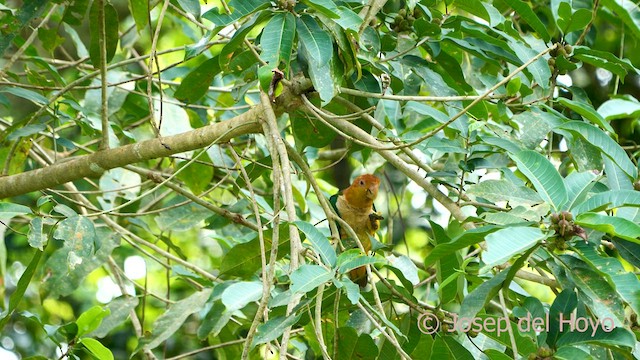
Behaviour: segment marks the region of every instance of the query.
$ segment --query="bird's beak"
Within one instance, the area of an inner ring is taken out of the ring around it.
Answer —
[[[367,198],[372,199],[375,197],[375,191],[374,193],[375,188],[367,188],[366,190],[366,194]]]

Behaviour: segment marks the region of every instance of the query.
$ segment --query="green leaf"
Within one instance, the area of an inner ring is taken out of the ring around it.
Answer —
[[[565,289],[559,294],[555,298],[550,308],[549,313],[548,336],[547,334],[546,343],[553,348],[559,338],[568,332],[568,326],[560,326],[560,315],[564,319],[568,319],[573,311],[578,305],[577,296],[573,289]]]
[[[225,306],[219,301],[215,301],[206,315],[197,331],[197,335],[199,339],[206,339],[209,335],[218,336],[232,318],[233,312],[227,311]]]
[[[226,14],[224,8],[213,8],[205,13],[202,17],[214,23],[216,28],[222,28],[227,26],[244,17],[269,6],[270,2],[267,0],[230,0],[227,5],[232,9],[231,14]]]
[[[475,358],[467,349],[452,336],[446,336],[438,335],[436,337],[431,350],[431,359],[446,359],[469,360],[474,360]]]
[[[119,23],[117,11],[111,3],[105,1],[104,6],[105,38],[104,40],[106,44],[106,62],[109,63],[112,59],[117,49],[119,38],[120,40],[118,29]],[[91,61],[94,67],[97,68],[100,66],[100,36],[99,17],[98,13],[99,9],[99,1],[94,1],[90,9],[89,16],[89,25],[91,40],[89,50]]]
[[[67,265],[72,269],[81,264],[85,259],[90,258],[94,251],[94,245],[96,242],[96,232],[93,224],[88,218],[81,216],[74,216],[65,219],[59,223],[53,235],[55,239],[64,241],[63,247],[67,253]]]
[[[86,16],[89,6],[90,2],[89,0],[77,0],[65,6],[64,13],[62,20],[64,22],[67,24],[77,26],[81,25],[83,20]]]
[[[621,239],[614,237],[612,240],[621,257],[631,264],[637,268],[640,268],[640,245],[632,242],[626,241],[621,241]]]
[[[522,204],[531,205],[541,203],[542,200],[538,194],[533,190],[524,186],[518,186],[507,180],[486,180],[477,184],[471,185],[467,191],[468,194],[483,198],[493,202],[508,201],[512,207]]]
[[[212,215],[211,211],[195,203],[190,203],[185,205],[174,208],[161,212],[155,219],[156,223],[162,231],[188,231],[198,227],[202,222],[205,219]]]
[[[352,327],[345,326],[337,329],[337,340],[339,357],[336,359],[364,359],[373,360],[377,358],[379,353],[377,346],[369,334],[363,333],[358,335],[357,330]]]
[[[345,278],[341,280],[334,279],[333,281],[337,288],[342,288],[345,290],[347,297],[352,304],[357,304],[359,300],[360,296],[360,287],[349,279]]]
[[[237,282],[232,284],[224,290],[221,296],[221,301],[225,306],[227,312],[233,312],[241,309],[251,302],[258,301],[262,296],[263,286],[261,282],[253,281],[247,281],[243,282]]]
[[[590,122],[611,133],[615,135],[615,130],[611,126],[605,119],[588,104],[575,101],[564,98],[557,99],[560,104],[574,111]]]
[[[597,270],[608,283],[633,310],[636,314],[640,313],[640,297],[638,294],[640,287],[640,281],[635,274],[626,271],[623,266],[617,258],[607,256],[596,249],[594,246],[580,242],[574,246],[578,253],[584,261],[591,265],[591,269]],[[608,299],[602,304],[612,304],[613,300]],[[637,246],[637,244],[629,242],[624,242],[623,246],[627,244]],[[618,248],[621,254],[623,252]]]
[[[78,328],[78,332],[77,336],[80,337],[93,331],[99,327],[102,321],[105,317],[109,315],[110,310],[104,309],[100,306],[96,305],[86,311],[80,315],[76,321]]]
[[[298,116],[292,118],[292,129],[294,138],[296,142],[296,147],[301,151],[308,147],[322,148],[328,145],[336,138],[337,134],[335,131],[316,118],[303,116],[297,117]]]
[[[518,77],[514,77],[507,83],[506,87],[506,91],[508,96],[513,96],[517,94],[520,90],[521,86],[521,79]]]
[[[637,73],[638,71],[628,59],[619,59],[617,56],[610,52],[600,51],[582,46],[577,46],[573,48],[573,58],[577,59],[585,63],[608,70],[621,78],[619,79],[623,82],[628,72],[632,72]]]
[[[488,280],[479,285],[464,298],[460,307],[459,318],[465,318],[470,319],[474,318],[477,314],[498,292],[507,277],[508,272],[507,270],[503,270]]]
[[[221,69],[226,71],[229,70],[229,65],[232,59],[236,56],[236,52],[240,53],[244,47],[241,47],[246,37],[253,29],[258,24],[259,24],[269,16],[270,12],[263,11],[252,16],[249,20],[244,22],[241,27],[234,32],[232,37],[222,49],[218,57]],[[275,67],[276,64],[270,65]]]
[[[565,34],[568,34],[575,31],[582,30],[588,25],[591,20],[592,16],[592,10],[588,9],[581,8],[576,10],[565,18],[561,19],[564,21],[559,22],[558,26],[559,25]]]
[[[279,68],[281,63],[284,62],[284,68],[288,69],[292,51],[296,29],[296,22],[293,14],[288,12],[284,13],[276,14],[268,23],[263,30],[261,35],[260,44],[262,49],[261,58],[270,65]]]
[[[622,99],[612,99],[604,102],[598,109],[598,113],[608,120],[612,120],[636,117],[640,116],[640,103],[636,101],[632,100]]]
[[[88,336],[102,338],[108,335],[114,329],[124,323],[131,313],[139,303],[138,297],[133,296],[123,296],[113,300],[106,306],[106,310],[110,313],[103,319],[98,328],[86,335]]]
[[[485,307],[499,291],[501,287],[508,288],[508,285],[512,280],[518,270],[523,266],[525,262],[537,248],[537,245],[528,250],[516,260],[514,261],[512,265],[478,286],[463,299],[459,313],[459,318],[464,318],[473,319],[481,309]]]
[[[30,214],[32,213],[31,209],[25,206],[13,203],[1,202],[0,205],[0,219],[7,220],[17,216]]]
[[[199,0],[177,0],[177,1],[180,5],[180,7],[186,11],[186,12],[191,14],[197,19],[200,17],[201,13],[201,9],[200,5]]]
[[[358,31],[363,21],[363,19],[356,13],[347,7],[343,6],[339,6],[337,12],[340,17],[333,19],[342,29],[347,30]]]
[[[188,164],[187,161],[180,163],[180,172],[177,177],[179,179],[183,181],[189,188],[193,194],[198,195],[205,191],[208,187],[214,175],[214,166],[210,164],[210,160],[205,153],[200,156],[198,161]]]
[[[638,15],[638,10],[637,5],[634,1],[618,0],[603,0],[602,5],[613,12],[615,16],[623,22],[631,32],[636,39],[640,38],[640,18]]]
[[[323,30],[318,24],[314,18],[309,15],[303,14],[297,20],[297,32],[299,40],[310,66],[320,67],[329,63],[333,54],[333,47],[331,39],[328,33]]]
[[[553,355],[553,359],[564,360],[583,359],[588,359],[592,358],[590,354],[576,347],[570,346],[561,346]]]
[[[36,251],[29,264],[20,277],[15,290],[11,295],[9,301],[9,305],[4,316],[0,320],[0,328],[4,328],[4,327],[10,318],[24,296],[25,293],[34,274],[38,268],[38,265],[43,253],[42,251]]]
[[[47,276],[41,290],[50,297],[55,297],[60,295],[65,296],[79,289],[83,279],[106,261],[115,247],[119,246],[119,236],[105,227],[100,227],[95,230],[95,234],[91,235],[90,228],[86,231],[82,230],[78,232],[78,238],[82,238],[89,243],[92,237],[96,243],[97,251],[90,251],[82,257],[76,256],[70,256],[70,252],[75,251],[86,253],[88,249],[84,247],[77,249],[70,248],[72,241],[65,241],[63,247],[55,251],[44,265],[43,271]],[[69,262],[70,258],[74,260],[75,267],[70,267]],[[79,265],[77,258],[82,260]],[[77,244],[80,248],[83,245]]]
[[[560,338],[557,343],[558,346],[571,345],[587,345],[585,344],[598,345],[608,347],[615,347],[619,346],[626,347],[631,349],[635,347],[636,341],[635,336],[628,330],[624,328],[616,328],[610,331],[605,331],[600,328],[594,335],[591,331],[586,331],[582,332],[578,331],[571,331]]]
[[[417,285],[420,281],[418,275],[418,270],[416,266],[410,258],[405,255],[396,256],[394,255],[390,255],[386,257],[391,266],[399,270],[404,277],[413,285]],[[412,286],[410,290],[413,290]]]
[[[619,190],[615,191],[610,191],[599,193],[594,195],[586,201],[578,205],[573,209],[572,209],[575,215],[590,211],[598,211],[609,210],[625,206],[640,207],[640,192],[632,190]]]
[[[333,279],[333,273],[324,267],[317,265],[305,265],[307,264],[301,266],[290,275],[292,284],[291,289],[292,293],[306,293]]]
[[[12,141],[23,137],[27,137],[34,134],[41,132],[46,129],[46,124],[31,124],[33,125],[28,125],[18,129],[12,132],[7,136],[7,140]]]
[[[309,74],[315,89],[320,96],[323,106],[329,103],[337,94],[331,63],[328,63],[323,65],[315,66],[311,64],[308,69],[309,70]]]
[[[576,224],[604,232],[621,238],[630,241],[640,244],[640,225],[634,222],[621,218],[613,216],[609,216],[589,212],[578,215],[575,221]]]
[[[590,190],[595,184],[593,181],[597,176],[591,171],[586,171],[584,172],[573,172],[567,176],[564,180],[568,195],[568,201],[564,207],[565,210],[573,208],[575,204],[580,204],[583,202]]]
[[[507,4],[516,11],[525,22],[531,26],[534,30],[545,42],[549,42],[551,38],[549,34],[545,25],[534,12],[531,8],[529,4],[523,1],[519,0],[502,0]]]
[[[153,349],[160,345],[174,334],[182,325],[190,315],[200,310],[205,304],[211,293],[212,289],[206,289],[194,293],[188,297],[176,302],[166,311],[158,317],[151,328],[151,333],[140,340],[138,347],[135,352],[142,350],[142,348]]]
[[[176,99],[190,103],[194,103],[204,96],[207,92],[213,81],[216,75],[220,73],[219,58],[216,56],[202,63],[188,74],[181,82],[174,95]]]
[[[331,0],[302,0],[302,2],[317,11],[329,17],[337,20],[340,16],[338,13],[338,9],[335,3]]]
[[[246,243],[237,244],[226,253],[222,259],[220,267],[220,274],[227,276],[237,276],[241,278],[247,278],[255,273],[261,266],[261,252],[259,240],[257,237]],[[278,247],[278,260],[289,253],[290,246],[289,235],[289,231],[282,227],[281,228]],[[265,232],[264,240],[266,253],[270,252],[272,241],[272,229]]]
[[[536,83],[538,83],[544,90],[549,88],[551,73],[548,65],[544,58],[540,58],[527,67],[527,71],[531,74]],[[538,51],[526,46],[521,42],[515,41],[510,41],[509,45],[513,50],[522,64],[527,62],[538,54]],[[539,40],[541,46],[542,40]]]
[[[608,325],[612,327],[617,326],[624,326],[625,318],[625,313],[622,300],[612,285],[608,282],[606,277],[602,275],[602,269],[597,269],[592,268],[586,263],[572,255],[562,255],[558,258],[563,264],[567,270],[567,274],[574,283],[580,300],[586,305],[594,316],[602,320],[607,319]]]
[[[114,356],[110,350],[97,340],[90,338],[82,338],[77,342],[82,345],[94,356],[99,360],[113,360]]]
[[[12,27],[8,29],[9,32],[4,32],[2,37],[0,37],[0,56],[4,55],[6,51],[11,45],[17,33],[20,34],[21,30],[29,24],[31,24],[33,19],[41,15],[47,7],[46,5],[50,0],[32,0],[22,3],[15,17],[12,13],[9,17]]]
[[[36,217],[31,220],[29,224],[28,242],[30,246],[38,249],[41,251],[43,251],[48,239],[48,235],[43,231],[43,221],[41,217]]]
[[[472,15],[477,16],[487,21],[487,22],[491,22],[491,18],[487,10],[483,5],[483,3],[478,0],[454,0],[453,3],[456,7],[465,11]],[[490,25],[493,26],[493,24]]]
[[[13,87],[1,87],[0,92],[10,94],[30,101],[37,105],[44,105],[48,104],[48,99],[40,94],[33,91],[21,88]]]
[[[251,345],[252,348],[257,345],[273,341],[282,335],[286,329],[298,322],[300,315],[292,314],[287,317],[283,316],[278,316],[270,319],[265,323],[258,326],[256,334]]]
[[[632,178],[637,178],[637,168],[631,161],[624,150],[618,144],[601,130],[589,124],[578,121],[570,121],[559,127],[559,129],[568,130],[575,134],[579,135],[592,145],[598,148],[602,154],[608,157],[612,160],[628,175]]]
[[[458,250],[474,245],[483,241],[487,235],[502,228],[501,226],[488,225],[488,226],[479,227],[474,229],[465,231],[464,233],[453,239],[451,242],[439,244],[430,252],[424,261],[425,266],[430,266],[440,259],[453,253]]]
[[[319,230],[309,223],[301,221],[295,221],[296,226],[304,233],[311,244],[313,248],[320,256],[325,264],[333,268],[336,264],[337,258],[336,253],[326,236],[322,234]]]
[[[133,19],[134,19],[136,26],[138,32],[142,31],[146,28],[148,24],[149,14],[149,4],[147,0],[130,0],[129,5]]]
[[[525,251],[536,245],[537,243],[546,238],[546,236],[539,228],[527,227],[508,227],[489,234],[486,238],[487,249],[483,254],[482,258],[486,267],[491,267],[502,264],[507,261],[512,257]]]
[[[516,163],[519,170],[529,179],[540,196],[544,201],[548,203],[556,209],[560,209],[567,200],[567,194],[562,177],[551,163],[545,157],[534,151],[526,150],[513,154],[509,154]]]
[[[338,269],[338,273],[345,274],[352,270],[369,264],[374,264],[383,263],[385,262],[373,256],[369,256],[362,254],[359,249],[350,249],[340,254],[337,261]]]
[[[547,138],[548,134],[552,129],[552,115],[534,108],[530,111],[524,111],[512,117],[512,121],[518,124],[520,130],[518,136],[526,149],[536,149],[543,140]]]

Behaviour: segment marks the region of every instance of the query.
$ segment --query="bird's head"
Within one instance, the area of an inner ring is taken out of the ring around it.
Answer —
[[[371,207],[378,193],[380,181],[376,176],[369,174],[365,174],[357,177],[352,184],[344,193],[347,200],[351,205],[358,207]]]

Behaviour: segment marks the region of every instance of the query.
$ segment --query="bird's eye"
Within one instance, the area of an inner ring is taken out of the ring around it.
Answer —
[[[362,180],[360,180],[359,184],[362,186],[364,186],[364,181]]]

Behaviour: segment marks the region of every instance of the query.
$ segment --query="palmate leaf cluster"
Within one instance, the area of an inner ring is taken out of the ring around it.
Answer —
[[[0,318],[5,352],[33,358],[239,358],[352,358],[375,359],[442,358],[640,358],[638,315],[640,311],[640,199],[638,169],[640,95],[640,11],[634,2],[618,0],[451,0],[366,1],[362,0],[207,0],[4,1],[0,6],[0,165],[0,216],[3,239],[0,249]],[[383,185],[376,206],[385,218],[370,254],[362,254],[349,239],[337,240],[329,197],[365,171],[380,176]],[[370,285],[362,289],[348,278],[349,271],[367,265]],[[543,331],[521,328],[522,320],[545,319]],[[460,322],[464,317],[475,324],[510,323],[510,331]],[[585,320],[575,330],[562,320],[572,317]]]

